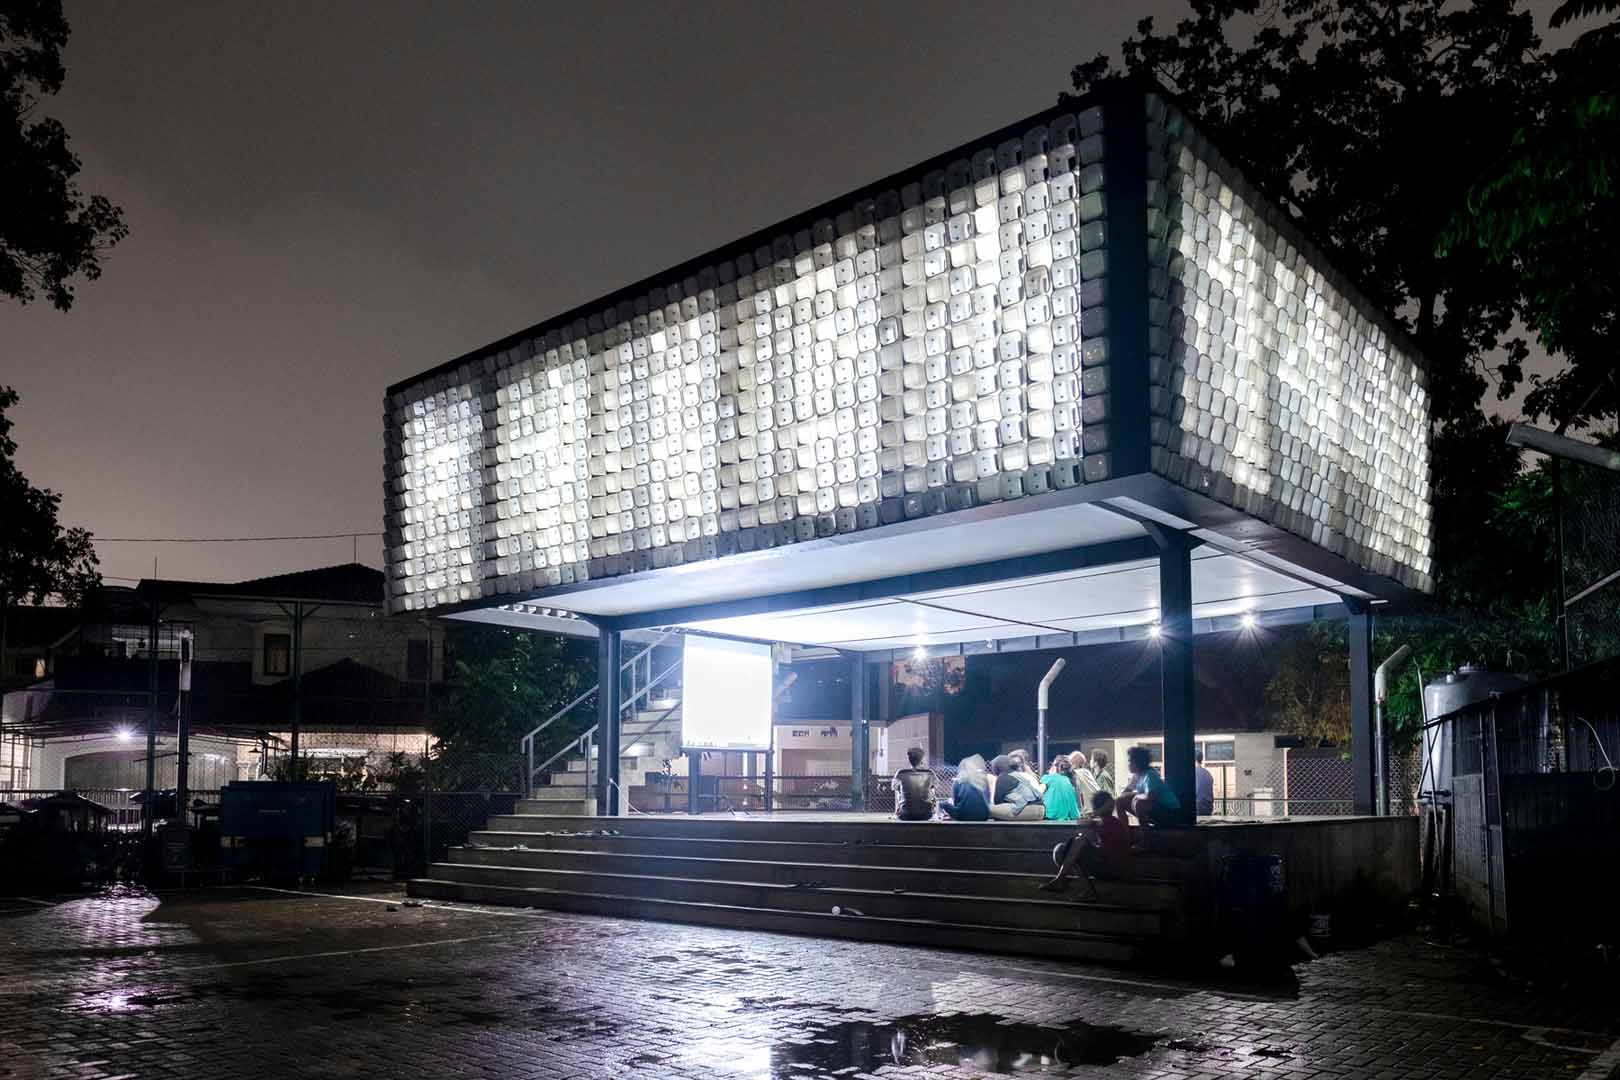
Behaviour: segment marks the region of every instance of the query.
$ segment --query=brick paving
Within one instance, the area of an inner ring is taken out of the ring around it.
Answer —
[[[1099,967],[582,916],[406,902],[396,886],[356,886],[341,897],[235,888],[155,895],[130,888],[84,898],[0,899],[0,1077],[24,1080],[214,1076],[337,1077],[970,1077],[1034,1071],[1103,1078],[1451,1079],[1620,1076],[1620,994],[1561,996],[1504,979],[1472,952],[1436,949],[1412,934],[1296,967],[1293,981],[1265,988]]]

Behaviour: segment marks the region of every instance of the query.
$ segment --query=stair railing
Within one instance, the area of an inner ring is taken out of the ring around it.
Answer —
[[[591,750],[600,724],[593,725],[544,762],[535,765],[536,737],[569,714],[580,705],[596,696],[602,684],[599,680],[524,736],[520,742],[520,751],[526,759],[526,795],[533,795],[536,777],[547,770],[560,759],[575,751],[584,752],[587,764],[587,796],[595,785],[588,765]],[[653,650],[677,634],[678,630],[667,630],[635,655],[620,665],[619,674],[630,672],[630,693],[621,704],[621,710],[632,707],[681,666],[679,659],[656,676],[652,674]]]

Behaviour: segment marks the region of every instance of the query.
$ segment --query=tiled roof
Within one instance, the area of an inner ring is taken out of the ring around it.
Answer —
[[[384,575],[380,570],[357,563],[342,564],[229,583],[167,580],[140,582],[140,592],[158,588],[166,595],[265,597],[292,599],[341,601],[382,604],[384,597]]]

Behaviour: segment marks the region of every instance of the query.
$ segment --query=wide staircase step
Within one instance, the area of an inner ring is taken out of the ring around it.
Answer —
[[[1120,964],[1132,963],[1148,953],[1147,943],[1074,931],[1033,931],[993,924],[974,924],[876,916],[861,912],[801,911],[655,898],[642,895],[587,894],[539,888],[525,888],[425,878],[409,882],[409,895],[431,899],[527,907],[753,930],[991,952],[1064,957]]]
[[[1051,877],[1049,872],[1016,872],[957,868],[930,868],[805,861],[795,862],[682,854],[629,853],[598,850],[538,850],[525,847],[468,846],[452,850],[449,861],[456,864],[615,874],[648,874],[660,877],[740,881],[801,888],[864,889],[923,894],[937,894],[991,901],[1053,899],[1037,887]],[[1160,914],[1175,912],[1182,900],[1180,882],[1135,878],[1128,881],[1098,881],[1100,903]]]
[[[1201,859],[1169,833],[1158,836],[1155,852],[1138,857],[1136,875],[1130,881],[1099,881],[1095,898],[1078,886],[1065,895],[1046,894],[1036,887],[1051,874],[1051,846],[1073,835],[1073,825],[908,823],[851,815],[848,819],[663,815],[634,815],[585,821],[539,789],[511,815],[500,815],[408,888],[413,896],[842,937],[1121,962],[1172,954],[1189,939],[1189,896],[1202,891]]]

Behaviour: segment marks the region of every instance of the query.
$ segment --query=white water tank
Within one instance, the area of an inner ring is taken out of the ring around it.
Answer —
[[[1534,681],[1528,675],[1491,671],[1475,665],[1465,664],[1454,671],[1437,676],[1426,683],[1423,690],[1426,718],[1431,723],[1461,708],[1486,699],[1494,693],[1503,693],[1518,689]],[[1452,770],[1452,751],[1451,724],[1445,723],[1425,729],[1423,741],[1429,764],[1420,786],[1420,792],[1450,791]]]

